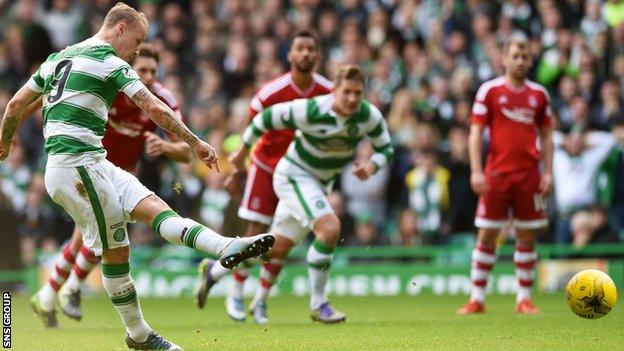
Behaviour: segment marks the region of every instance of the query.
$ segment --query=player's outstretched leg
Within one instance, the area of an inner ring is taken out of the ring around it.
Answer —
[[[32,296],[31,301],[32,308],[35,313],[43,322],[46,328],[50,328],[58,326],[55,309],[57,294],[68,278],[75,262],[76,256],[82,243],[80,232],[76,226],[71,240],[63,249],[61,255],[60,253],[52,270],[51,270],[49,279],[36,294]]]
[[[331,305],[328,300],[326,289],[329,275],[329,271],[333,257],[333,253],[340,233],[340,222],[338,218],[335,214],[328,214],[318,219],[314,225],[314,231],[316,238],[310,246],[307,253],[308,272],[311,285],[311,294],[310,307],[312,320],[324,323],[332,323],[343,322],[347,319],[345,314],[334,309]]]
[[[469,314],[481,313],[485,312],[485,302],[486,289],[489,277],[496,261],[496,250],[495,241],[498,234],[498,230],[490,230],[480,229],[476,246],[472,253],[472,262],[471,275],[472,285],[470,299],[464,306],[457,310],[457,313],[462,315]]]
[[[516,274],[518,281],[518,289],[516,299],[516,306],[515,311],[520,314],[536,314],[541,311],[534,305],[531,298],[531,291],[533,284],[535,272],[535,265],[537,261],[537,254],[534,247],[534,233],[522,230],[517,230],[517,241],[514,254],[514,261]]]
[[[81,302],[81,288],[84,280],[94,267],[100,262],[101,257],[96,256],[87,246],[82,245],[78,254],[73,268],[67,281],[59,291],[58,297],[59,301],[59,307],[64,314],[70,318],[80,321],[82,317]]]
[[[138,218],[146,223],[151,224],[154,231],[170,243],[187,246],[218,257],[223,267],[229,269],[233,268],[246,259],[259,256],[269,250],[275,241],[272,234],[262,234],[251,237],[239,238],[233,238],[225,237],[200,224],[189,218],[182,218],[154,194],[140,202],[133,211],[133,218]]]

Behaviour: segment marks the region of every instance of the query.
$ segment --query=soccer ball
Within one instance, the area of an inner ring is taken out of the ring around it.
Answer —
[[[612,279],[605,273],[601,271],[592,269],[593,270],[583,270],[572,277],[568,283],[566,289],[566,296],[569,307],[574,313],[583,318],[590,319],[595,319],[600,318],[609,313],[616,303],[617,297],[616,287]]]

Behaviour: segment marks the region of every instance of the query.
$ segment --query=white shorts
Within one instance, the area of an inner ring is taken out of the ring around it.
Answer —
[[[130,245],[126,226],[130,219],[130,215],[139,201],[154,193],[139,182],[136,177],[105,160],[95,164],[78,167],[51,167],[46,169],[45,176],[45,185],[50,197],[67,211],[82,232],[84,243],[98,256],[102,255],[102,249],[111,249]]]
[[[297,244],[303,241],[318,219],[326,215],[334,213],[326,196],[331,189],[332,184],[324,184],[304,170],[283,159],[273,175],[273,188],[279,199],[271,228],[271,232],[287,238]]]

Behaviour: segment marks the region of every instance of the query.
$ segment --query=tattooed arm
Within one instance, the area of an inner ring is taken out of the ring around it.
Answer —
[[[214,164],[219,172],[218,161],[218,157],[214,148],[201,140],[189,130],[172,109],[155,96],[146,88],[143,88],[131,97],[133,102],[147,114],[156,124],[188,144],[199,158],[211,169]]]
[[[152,120],[158,125],[167,131],[175,135],[182,140],[186,142],[189,146],[194,147],[200,139],[190,131],[179,118],[173,110],[160,100],[153,95],[147,88],[141,88],[132,98],[133,102],[144,111],[145,111]]]
[[[8,103],[4,115],[0,129],[0,161],[4,160],[8,155],[10,150],[14,135],[20,124],[22,119],[30,109],[29,106],[42,94],[31,89],[29,86],[25,85],[18,91]]]

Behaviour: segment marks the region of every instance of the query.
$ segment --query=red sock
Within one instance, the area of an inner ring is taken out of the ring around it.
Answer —
[[[50,273],[49,283],[53,290],[57,292],[60,288],[66,281],[70,274],[71,269],[75,262],[76,257],[76,253],[72,252],[69,242],[64,248],[62,252],[58,257],[54,269]]]
[[[516,274],[518,281],[517,302],[531,298],[531,290],[533,285],[535,272],[535,264],[537,260],[537,254],[534,249],[534,246],[525,246],[517,245],[514,254],[514,262],[516,269]]]
[[[472,286],[470,299],[480,302],[484,302],[485,298],[487,284],[491,271],[493,268],[496,260],[495,249],[495,245],[489,245],[478,242],[472,254],[472,265],[471,272]]]

